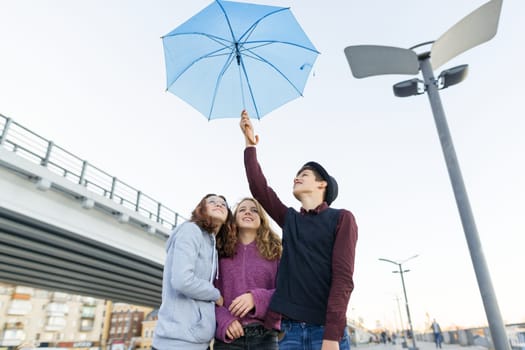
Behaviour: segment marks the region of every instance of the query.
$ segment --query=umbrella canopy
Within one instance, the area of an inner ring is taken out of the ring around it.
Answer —
[[[308,38],[291,12],[289,8],[217,0],[162,38],[164,48],[167,76],[167,90],[184,100],[209,119],[239,117],[241,109],[245,109],[253,116],[260,118],[274,109],[302,95],[308,76],[319,53]]]

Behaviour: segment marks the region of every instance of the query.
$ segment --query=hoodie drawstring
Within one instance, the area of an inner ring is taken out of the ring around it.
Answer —
[[[212,235],[213,251],[212,257],[213,261],[213,265],[212,269],[213,269],[215,269],[216,273],[216,274],[215,278],[218,279],[219,277],[219,272],[218,255],[216,247],[216,240],[214,235]],[[213,283],[213,270],[212,271],[212,273],[210,277],[210,282]]]

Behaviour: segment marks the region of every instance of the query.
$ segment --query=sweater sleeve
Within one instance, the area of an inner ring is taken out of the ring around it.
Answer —
[[[346,312],[351,293],[354,287],[353,278],[355,255],[355,249],[358,236],[358,228],[354,217],[352,213],[346,210],[341,210],[341,213],[336,231],[336,235],[332,255],[332,279],[327,308],[325,331],[323,339],[340,341],[343,335],[344,329],[346,325]]]
[[[229,311],[226,307],[222,306],[220,307],[216,306],[215,310],[217,325],[215,335],[215,337],[223,342],[227,343],[231,343],[233,339],[230,339],[226,336],[226,332],[231,323],[236,319]]]
[[[267,313],[271,298],[275,290],[276,289],[268,289],[257,288],[249,291],[253,296],[254,300],[255,308],[254,307],[253,317],[259,319],[264,319]]]
[[[268,186],[267,181],[257,160],[256,147],[247,147],[244,152],[244,161],[247,178],[250,190],[254,198],[257,199],[272,218],[280,227],[283,227],[287,208],[280,200],[272,188]]]

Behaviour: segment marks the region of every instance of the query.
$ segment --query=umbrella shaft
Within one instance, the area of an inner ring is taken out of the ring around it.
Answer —
[[[239,50],[239,45],[237,41],[235,44],[235,46],[236,60],[239,67],[240,65],[240,58],[241,58]]]

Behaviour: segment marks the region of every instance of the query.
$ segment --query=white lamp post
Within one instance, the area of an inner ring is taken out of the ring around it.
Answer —
[[[416,78],[398,83],[394,85],[394,95],[404,97],[427,93],[430,103],[456,201],[487,318],[494,346],[498,350],[511,350],[489,273],[464,183],[438,90],[458,83],[463,80],[467,72],[467,66],[463,65],[443,71],[436,80],[432,71],[454,57],[493,38],[496,34],[503,0],[493,0],[484,4],[454,25],[436,41],[423,43],[408,49],[393,47],[369,45],[349,46],[344,50],[353,75],[357,78],[386,74],[402,74],[417,75],[421,69],[423,81]],[[413,49],[432,43],[431,50],[418,55]]]
[[[401,262],[398,262],[383,258],[379,258],[380,261],[388,262],[394,264],[398,267],[398,271],[393,271],[393,273],[399,273],[401,277],[402,286],[404,295],[407,315],[408,320],[411,334],[412,338],[412,342],[413,346],[411,350],[417,350],[415,338],[415,333],[414,335],[413,329],[409,306],[403,274],[406,272],[409,272],[409,270],[403,270],[402,264],[412,259],[417,257],[419,255],[415,255]]]

